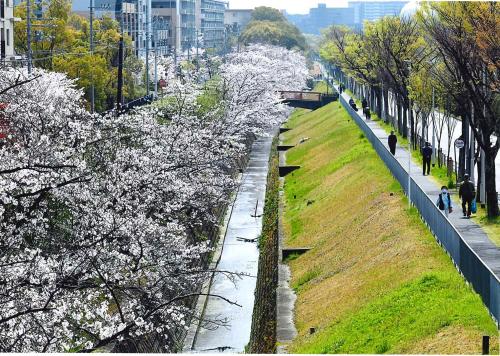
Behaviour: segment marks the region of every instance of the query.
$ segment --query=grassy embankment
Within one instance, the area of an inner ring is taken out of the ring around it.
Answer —
[[[468,287],[420,219],[415,209],[408,210],[400,186],[393,178],[362,133],[336,101],[316,111],[297,110],[287,124],[292,130],[285,134],[285,144],[297,144],[300,139],[306,137],[310,139],[287,152],[287,164],[303,167],[286,178],[284,225],[287,246],[313,248],[308,253],[289,261],[293,276],[291,284],[297,293],[295,319],[299,334],[288,351],[299,353],[481,353],[481,335],[487,334],[492,336],[493,353],[498,353],[498,332],[479,296]],[[316,327],[316,334],[309,335],[309,327]]]
[[[478,209],[477,213],[472,219],[481,226],[496,245],[500,247],[500,217],[489,219],[485,208],[481,208],[478,203]],[[436,163],[435,167],[431,167],[431,177],[435,180],[438,185],[445,185],[451,188],[455,188],[455,194],[451,196],[454,198],[456,208],[455,210],[457,214],[461,213],[461,204],[458,197],[458,188],[455,187],[456,176],[454,172],[450,178],[448,175],[446,165],[439,167]],[[398,142],[406,148],[408,145],[408,140],[401,135],[393,128],[391,124],[386,123],[382,120],[374,113],[372,113],[372,120],[377,121],[384,130],[389,133],[394,130],[398,138]],[[412,160],[420,165],[422,161],[422,153],[418,150],[412,150]],[[315,90],[319,91],[326,92],[326,84],[323,82],[318,84]],[[358,107],[361,107],[361,103],[359,99],[354,99]],[[350,96],[355,98],[353,94],[350,90],[345,90]]]

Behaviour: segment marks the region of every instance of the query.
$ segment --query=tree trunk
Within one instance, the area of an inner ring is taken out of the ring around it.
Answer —
[[[468,146],[468,116],[466,115],[462,115],[462,129],[461,138],[464,142],[464,148],[459,149],[459,170],[458,168],[459,176],[458,178],[461,182],[466,172],[466,159],[467,154],[466,154]]]
[[[404,101],[403,103],[403,112],[402,133],[403,138],[407,138],[408,136],[408,106]]]
[[[416,150],[417,148],[417,139],[415,122],[413,112],[411,101],[409,101],[408,110],[409,119],[410,123],[411,141],[413,149]]]
[[[397,113],[397,122],[398,130],[400,134],[403,134],[403,130],[402,115],[402,109],[401,104],[398,97],[397,99],[396,97]]]
[[[476,201],[478,202],[485,203],[486,200],[485,197],[481,196],[481,182],[483,178],[481,172],[481,156],[478,161],[477,168],[477,178],[476,197]]]
[[[377,104],[375,110],[377,115],[380,119],[384,119],[382,116],[382,111],[383,113],[382,107],[383,103],[382,96],[382,92],[381,88],[377,86],[376,88],[375,86],[375,92],[376,102]]]
[[[384,109],[382,111],[384,114],[384,120],[387,124],[389,121],[389,115],[388,111],[389,106],[388,95],[388,91],[389,90],[385,89],[383,91],[383,104],[382,104]]]
[[[495,166],[496,150],[492,149],[485,151],[485,182],[486,198],[488,218],[496,217],[500,215],[498,203],[498,198],[496,189],[495,172]]]
[[[370,87],[370,93],[369,106],[370,110],[374,112],[375,110],[376,101],[374,93],[374,87]]]

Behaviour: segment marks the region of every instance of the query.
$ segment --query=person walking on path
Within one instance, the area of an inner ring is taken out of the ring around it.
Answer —
[[[349,104],[357,113],[358,109],[353,99],[351,97],[349,100]]]
[[[388,137],[388,145],[393,156],[395,155],[397,142],[397,137],[394,133],[394,131],[391,131],[391,133]]]
[[[363,97],[361,104],[362,108],[362,112],[366,117],[366,109],[368,105],[367,101],[365,97]]]
[[[476,195],[474,183],[469,180],[469,175],[465,173],[464,177],[464,181],[460,185],[459,192],[459,196],[462,200],[462,208],[464,217],[470,218],[471,214],[471,208],[472,202]]]
[[[431,160],[433,151],[431,147],[429,142],[426,142],[425,146],[422,150],[423,160],[423,174],[425,177],[427,171],[427,175],[431,174],[430,173]]]
[[[436,205],[445,215],[448,219],[449,213],[452,213],[452,203],[451,199],[447,186],[442,186],[441,188],[441,192],[436,203]]]

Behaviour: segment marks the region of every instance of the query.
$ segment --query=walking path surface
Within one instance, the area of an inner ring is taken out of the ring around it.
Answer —
[[[237,303],[242,307],[232,305],[219,298],[213,297],[208,297],[203,316],[204,320],[226,319],[228,324],[211,330],[200,326],[196,332],[193,345],[183,352],[225,352],[236,353],[243,352],[245,347],[249,343],[250,336],[259,254],[256,241],[262,231],[262,218],[267,181],[268,163],[273,137],[260,137],[253,145],[246,171],[243,175],[241,184],[228,223],[223,245],[222,254],[216,270],[237,273],[244,273],[248,275],[236,279],[234,283],[221,273],[216,274],[210,287],[210,294],[221,296]],[[257,213],[255,218],[256,205],[258,201]]]
[[[294,308],[296,299],[296,295],[290,286],[291,274],[290,267],[285,263],[283,263],[282,252],[285,242],[283,227],[284,201],[284,195],[283,186],[284,178],[280,178],[280,183],[281,187],[280,192],[279,215],[279,250],[278,273],[277,304],[276,336],[278,344],[276,353],[281,354],[287,353],[287,346],[293,341],[297,335],[297,331],[294,322]],[[286,166],[286,152],[279,152],[279,166]]]
[[[500,249],[489,239],[487,235],[481,227],[471,220],[463,217],[461,206],[454,206],[454,212],[450,214],[449,220],[466,242],[491,271],[496,275],[497,279],[500,279]],[[440,190],[440,185],[428,176],[423,176],[422,165],[418,165],[411,160],[410,176],[430,198],[433,202],[437,201]],[[384,129],[376,122],[369,120],[365,120],[368,126],[379,140],[388,148],[387,141],[388,135]],[[398,144],[395,157],[404,169],[408,172],[409,151]],[[341,96],[348,102],[351,97],[345,91]],[[364,120],[364,117],[360,114],[361,109],[357,115]],[[338,86],[334,86],[338,91]]]

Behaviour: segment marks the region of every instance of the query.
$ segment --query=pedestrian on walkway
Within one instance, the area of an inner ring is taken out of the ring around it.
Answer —
[[[464,217],[470,218],[471,214],[471,208],[472,202],[476,195],[474,183],[469,180],[469,175],[465,173],[464,177],[464,181],[460,185],[459,192],[459,196],[462,200],[462,208]]]
[[[431,160],[433,151],[431,147],[429,142],[425,142],[425,146],[422,150],[423,160],[423,175],[425,176],[427,170],[427,175],[431,174],[430,173]]]
[[[367,120],[371,120],[371,114],[370,109],[371,108],[367,107],[364,109],[364,113],[365,115]]]
[[[397,142],[397,137],[394,133],[394,131],[391,131],[391,133],[388,138],[388,145],[393,156],[395,155]]]
[[[362,99],[362,105],[363,111],[368,105],[368,103],[365,97]]]
[[[344,90],[343,85],[341,82],[339,85],[339,94],[342,94],[343,90]]]
[[[436,205],[445,215],[447,218],[449,215],[449,213],[452,213],[452,203],[451,199],[447,186],[442,186],[441,188],[441,192],[436,203]]]
[[[351,97],[349,100],[349,104],[357,113],[358,109],[353,99]]]

